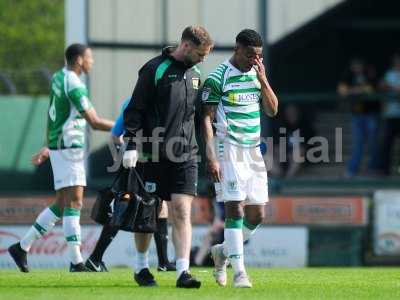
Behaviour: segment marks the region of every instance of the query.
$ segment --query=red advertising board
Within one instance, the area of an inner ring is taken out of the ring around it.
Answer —
[[[36,196],[20,196],[7,196],[0,197],[0,224],[4,225],[9,224],[32,224],[40,212],[47,206],[54,201],[54,196],[44,195]],[[90,210],[93,205],[94,201],[94,197],[86,197],[84,200],[84,205],[81,212],[81,224],[95,224],[90,218]]]
[[[365,225],[367,222],[367,199],[360,197],[271,197],[270,201],[265,207],[265,224],[273,224],[282,225],[286,224],[313,225]],[[50,203],[55,199],[51,196],[39,196],[19,197],[12,196],[8,197],[0,197],[0,224],[32,224],[40,212]],[[208,224],[212,221],[213,215],[211,201],[205,197],[198,197],[193,201],[192,214],[192,220],[193,224]],[[81,213],[81,224],[94,224],[90,217],[90,210],[96,198],[87,196],[84,200],[84,206]]]
[[[367,222],[367,199],[360,197],[273,197],[266,206],[266,214],[265,223],[270,224],[294,224],[327,225],[365,225]]]
[[[0,225],[29,224],[33,223],[40,212],[54,200],[54,196],[44,195],[40,196],[23,196],[25,197],[7,196],[0,197]],[[192,222],[195,224],[209,224],[212,220],[212,211],[210,202],[208,198],[198,197],[193,201],[192,214]],[[81,213],[81,224],[94,224],[90,217],[90,212],[95,200],[94,196],[90,197],[85,197],[83,207]]]

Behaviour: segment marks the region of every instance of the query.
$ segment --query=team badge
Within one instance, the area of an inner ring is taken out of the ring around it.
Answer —
[[[197,89],[196,90],[199,88],[199,83],[200,79],[196,77],[194,78],[192,78],[193,89]]]
[[[227,183],[227,187],[229,192],[237,192],[238,190],[238,182],[236,181],[228,181]]]
[[[204,87],[202,93],[202,101],[207,101],[210,93],[211,92],[211,88],[207,87]]]
[[[145,182],[145,188],[146,192],[150,193],[154,193],[156,190],[156,183],[150,182]]]

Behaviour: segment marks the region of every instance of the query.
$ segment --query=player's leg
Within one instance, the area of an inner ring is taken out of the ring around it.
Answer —
[[[249,151],[229,144],[224,144],[224,159],[219,161],[222,173],[222,181],[215,184],[217,201],[224,201],[225,211],[225,219],[224,240],[223,244],[213,246],[211,250],[215,265],[214,274],[217,283],[222,286],[226,285],[226,269],[227,257],[234,271],[234,287],[251,287],[251,284],[247,276],[244,265],[243,232],[244,211],[243,204],[247,197],[247,182],[251,175],[248,169],[249,167],[246,161]]]
[[[244,154],[244,160],[247,165],[246,169],[249,177],[244,187],[245,193],[247,196],[244,208],[244,216],[242,232],[243,234],[243,242],[248,241],[255,232],[260,224],[261,224],[265,214],[264,211],[265,203],[268,202],[268,181],[267,174],[261,154],[257,148],[254,148]],[[252,286],[246,274],[242,273],[233,279],[236,287],[250,287]]]
[[[29,272],[27,261],[27,255],[32,245],[35,241],[43,236],[52,230],[57,221],[59,221],[61,217],[63,202],[63,194],[61,190],[56,191],[56,201],[51,205],[44,209],[39,215],[32,226],[24,236],[21,241],[17,243],[10,246],[8,250],[10,254],[16,263],[19,268],[21,272]]]
[[[151,240],[152,234],[142,233],[135,233],[134,236],[137,253],[136,255],[134,267],[134,278],[137,283],[141,286],[155,286],[157,285],[155,280],[149,269],[148,262],[148,250]],[[135,168],[139,174],[145,185],[147,192],[156,194],[162,198],[164,198],[161,188],[160,179],[160,174],[162,174],[162,167],[160,163],[153,162],[149,161],[150,162],[138,162]]]
[[[189,273],[190,257],[190,253],[192,236],[191,213],[191,204],[194,198],[194,196],[186,194],[172,194],[171,199],[170,208],[172,212],[171,216],[172,226],[173,228],[172,233],[176,256],[177,283],[176,287],[191,288],[200,288],[201,282],[197,280]]]
[[[136,248],[137,251],[135,260],[134,269],[135,267],[134,274],[134,278],[137,283],[141,286],[156,286],[157,284],[152,274],[150,273],[148,259],[148,250],[151,240],[152,234],[144,233],[135,233],[134,236]]]
[[[264,217],[264,204],[260,205],[244,205],[244,216],[242,229],[243,237],[243,243],[247,242],[256,231],[260,224],[261,224]],[[226,267],[226,260],[229,255],[228,250],[226,239],[222,244],[216,245],[211,248],[211,253],[214,260],[215,264],[221,266],[219,272],[217,283],[222,286],[226,285],[226,270],[222,269],[222,267]]]
[[[195,160],[179,163],[170,163],[165,165],[168,170],[169,177],[164,179],[163,183],[168,185],[163,188],[170,194],[169,212],[172,225],[172,234],[176,257],[176,276],[177,278],[176,287],[181,288],[199,288],[202,283],[192,276],[189,271],[192,234],[191,215],[191,207],[194,197],[197,193],[198,168]]]
[[[244,206],[244,216],[242,229],[243,243],[247,242],[256,231],[260,224],[261,224],[264,217],[264,204],[260,205],[248,205]],[[211,252],[213,258],[216,266],[220,266],[219,274],[215,274],[218,284],[222,286],[226,286],[226,260],[229,254],[227,239],[225,233],[225,240],[222,244],[216,245],[212,247]],[[225,228],[229,225],[226,223]]]
[[[246,205],[244,209],[244,215],[245,215],[243,223],[243,241],[245,242],[249,241],[252,235],[254,234],[264,218],[265,213],[264,212],[264,204],[260,204],[262,205]]]
[[[223,239],[222,243],[216,244],[212,246],[210,250],[212,258],[214,262],[214,268],[213,275],[217,283],[221,286],[226,286],[227,282],[227,276],[226,269],[228,261],[228,255],[226,245],[224,241],[224,232],[223,235]],[[216,195],[215,200],[216,200],[215,211],[217,212],[221,223],[222,221],[222,230],[225,231],[225,206],[223,202],[222,194],[221,183],[215,183],[215,191]]]
[[[214,218],[212,223],[206,233],[202,238],[202,243],[194,257],[194,263],[198,266],[203,265],[208,256],[210,252],[210,246],[212,249],[212,246],[223,242],[224,219],[225,218],[221,219],[221,215],[218,211],[219,207],[220,206],[214,205]],[[213,201],[214,199],[210,200]],[[222,204],[224,203],[219,203]]]
[[[70,186],[63,188],[64,197],[66,204],[64,209],[63,216],[63,227],[64,235],[66,239],[67,243],[68,251],[71,263],[70,268],[70,272],[85,272],[90,271],[84,266],[82,257],[80,249],[81,241],[80,211],[83,205],[83,196],[84,186]]]
[[[247,276],[244,264],[244,256],[243,254],[244,250],[243,243],[244,239],[243,232],[243,222],[244,212],[242,204],[240,201],[225,201],[225,228],[224,232],[225,240],[225,244],[227,255],[233,269],[234,273],[234,286],[239,288],[244,287],[251,287],[251,284]]]
[[[92,253],[86,261],[85,266],[94,272],[108,272],[107,268],[103,260],[103,256],[108,247],[111,243],[119,231],[118,227],[112,226],[105,224],[102,229],[101,233],[94,249]]]
[[[243,230],[244,240],[246,243],[255,232],[257,228],[263,221],[265,214],[265,203],[269,201],[268,190],[268,176],[261,155],[255,147],[250,154],[248,159],[251,176],[247,183],[246,189],[247,199],[246,204],[244,208],[245,216]]]
[[[158,258],[158,271],[176,271],[175,265],[169,262],[168,255],[168,239],[169,241],[168,232],[168,222],[167,224],[168,217],[168,209],[167,202],[163,200],[162,206],[157,222],[157,230],[154,234],[154,238],[156,246]]]
[[[173,232],[172,232],[176,255],[177,261],[177,276],[178,278],[181,272],[189,270],[189,260],[192,234],[190,217],[191,209],[191,203],[193,199],[193,196],[181,194],[173,194],[171,201],[171,208],[173,212],[172,216],[172,220]]]

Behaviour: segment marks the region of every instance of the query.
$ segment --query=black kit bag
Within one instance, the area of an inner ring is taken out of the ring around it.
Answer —
[[[115,192],[114,187],[117,183],[121,176],[123,170],[121,169],[116,176],[111,186],[98,191],[96,199],[91,211],[91,218],[97,223],[103,225],[109,224],[111,220],[112,214],[112,203],[115,198]]]
[[[143,182],[140,176],[137,172],[135,168],[131,168],[122,176],[127,180],[119,180],[125,185],[119,187],[119,190],[115,192],[115,198],[113,204],[113,210],[110,225],[118,227],[122,230],[130,232],[153,233],[157,230],[157,220],[161,205],[161,200],[157,195],[146,192]]]
[[[140,176],[134,168],[131,170],[135,173],[139,187],[139,192],[137,193],[138,205],[138,209],[134,224],[134,232],[149,233],[153,233],[157,231],[157,226],[158,218],[161,208],[162,201],[160,197],[153,193],[148,193],[145,188],[144,184]]]
[[[112,216],[109,224],[114,227],[117,227],[122,230],[126,231],[133,232],[133,226],[129,225],[135,220],[138,209],[138,203],[136,199],[137,187],[137,183],[136,178],[132,177],[132,173],[130,169],[124,169],[124,171],[119,182],[115,187],[114,194],[115,192],[115,198],[112,207]]]

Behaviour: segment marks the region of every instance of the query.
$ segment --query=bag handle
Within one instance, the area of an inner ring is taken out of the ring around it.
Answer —
[[[111,188],[113,188],[118,179],[120,178],[122,173],[123,173],[124,169],[122,168],[121,167],[118,171],[118,172],[113,181],[110,187]]]
[[[130,170],[129,174],[129,178],[131,175],[131,172],[132,170],[135,175],[139,183],[141,188],[143,189],[144,193],[146,193],[146,195],[150,195],[149,194],[145,188],[145,186],[141,177],[137,171],[135,167],[133,167],[128,170]],[[128,182],[131,182],[130,178],[129,179]]]

